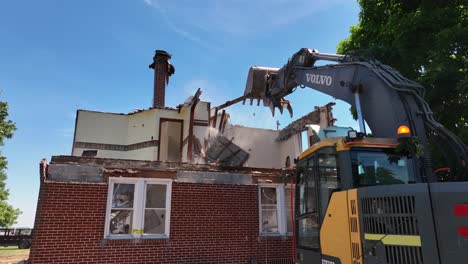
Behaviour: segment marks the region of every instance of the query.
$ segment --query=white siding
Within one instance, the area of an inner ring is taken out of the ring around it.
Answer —
[[[128,132],[127,145],[132,144],[153,140],[157,140],[158,135],[157,133],[158,127],[157,116],[157,112],[161,110],[154,109],[150,109],[142,112],[135,113],[131,115],[128,115]]]
[[[162,118],[183,120],[183,140],[187,137],[189,128],[190,108],[185,106],[180,112],[174,110],[158,109],[151,109],[127,115],[123,114],[116,114],[79,110],[77,120],[75,142],[98,143],[105,144],[128,145],[145,142],[153,140],[159,140],[159,120]],[[157,160],[158,148],[154,146],[150,147],[127,151],[118,151],[98,149],[97,157],[123,159],[146,160]],[[72,155],[77,156],[81,156],[83,152],[84,148],[74,148]],[[182,159],[184,162],[187,158],[187,144],[182,149]]]
[[[114,144],[127,144],[127,135],[128,119],[127,115],[105,113],[85,111],[78,111],[78,117],[76,130],[75,141],[84,142]]]
[[[80,142],[122,145],[126,146],[153,140],[159,140],[160,118],[183,120],[183,133],[182,140],[186,139],[189,131],[190,117],[190,107],[183,107],[180,112],[174,110],[158,109],[151,109],[127,115],[121,114],[104,113],[80,110],[78,116],[75,141]],[[271,168],[279,168],[284,167],[287,155],[292,161],[299,155],[300,138],[299,134],[281,142],[276,141],[279,130],[253,128],[227,124],[225,129],[224,136],[229,139],[234,138],[232,142],[251,155],[244,166],[250,167]],[[158,160],[158,147],[152,146],[138,149],[122,151],[98,149],[97,157],[108,158],[142,160]],[[211,137],[216,137],[217,130],[208,126],[194,126],[193,132],[195,137],[199,139],[203,149],[205,140]],[[200,120],[207,120],[208,116],[207,102],[198,102],[194,118]],[[188,144],[184,144],[182,150],[182,161],[187,161],[187,154]],[[72,155],[81,156],[85,148],[75,148]],[[205,161],[201,158],[197,158],[194,162],[201,163]],[[168,143],[160,142],[161,147]],[[217,120],[220,121],[220,115]]]

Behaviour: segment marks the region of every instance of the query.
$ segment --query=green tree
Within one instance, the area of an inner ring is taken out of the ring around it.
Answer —
[[[468,8],[466,0],[359,0],[361,11],[359,17],[359,24],[351,27],[351,35],[346,39],[340,42],[338,46],[338,53],[344,54],[353,51],[366,51],[380,61],[397,69],[405,76],[418,82],[426,88],[426,99],[439,122],[461,138],[463,142],[468,143],[468,51],[467,47],[468,35]]]
[[[15,209],[7,203],[9,192],[7,188],[5,183],[7,176],[5,171],[7,167],[7,161],[0,151],[0,227],[8,227],[16,223],[17,218],[20,213],[19,209]],[[4,145],[4,138],[10,138],[13,136],[13,132],[16,128],[14,123],[8,119],[8,105],[6,102],[0,101],[0,146]]]

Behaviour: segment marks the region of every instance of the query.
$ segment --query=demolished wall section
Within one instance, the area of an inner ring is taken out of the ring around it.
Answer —
[[[286,165],[286,161],[289,156],[289,166],[292,167],[294,166],[294,159],[298,157],[302,151],[302,145],[301,134],[296,134],[285,140],[280,142],[280,151],[281,155],[280,157],[281,165],[285,167],[287,167]]]
[[[91,183],[106,182],[107,177],[135,177],[138,175],[146,177],[166,177],[168,175],[175,180],[185,172],[197,172],[197,175],[205,175],[210,179],[214,177],[218,178],[222,175],[244,175],[252,179],[249,183],[243,182],[234,182],[231,184],[257,184],[258,178],[267,179],[271,182],[278,182],[281,170],[277,169],[272,169],[245,167],[227,167],[220,165],[215,165],[203,164],[197,165],[184,163],[149,161],[143,161],[86,157],[62,156],[53,156],[51,162],[47,168],[48,171],[47,176],[43,175],[45,181],[56,182],[64,182]],[[163,175],[160,173],[167,173]],[[93,180],[87,181],[92,178]]]
[[[278,135],[278,131],[274,130],[262,129],[253,128],[235,125],[228,125],[223,135],[228,139],[232,139],[232,142],[237,145],[249,154],[249,159],[246,161],[245,166],[250,167],[277,168],[281,168],[282,166],[280,158],[280,145],[275,140]]]

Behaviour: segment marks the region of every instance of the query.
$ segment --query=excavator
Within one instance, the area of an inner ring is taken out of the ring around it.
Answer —
[[[421,85],[402,76],[397,70],[374,59],[354,54],[346,55],[328,54],[304,48],[293,55],[282,68],[250,67],[244,96],[249,99],[261,101],[275,113],[276,108],[288,110],[292,116],[291,103],[284,98],[299,88],[308,87],[349,103],[357,114],[360,131],[350,130],[346,137],[330,138],[316,143],[299,155],[296,160],[296,169],[293,175],[295,184],[294,236],[295,246],[293,252],[295,263],[350,264],[397,264],[468,263],[468,148],[461,140],[436,121],[428,105],[423,99],[425,90]],[[449,173],[442,183],[435,175],[430,156],[430,145],[436,145],[445,156]],[[315,65],[320,61],[327,61],[328,65]],[[366,122],[372,134],[366,132]]]

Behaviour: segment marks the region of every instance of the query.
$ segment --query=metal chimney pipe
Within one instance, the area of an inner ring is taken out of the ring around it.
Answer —
[[[152,108],[165,108],[165,90],[169,80],[169,76],[170,76],[175,72],[175,68],[169,63],[169,59],[171,59],[171,55],[167,52],[162,50],[156,50],[153,59],[153,63],[148,67],[154,70],[154,88],[153,103]]]

